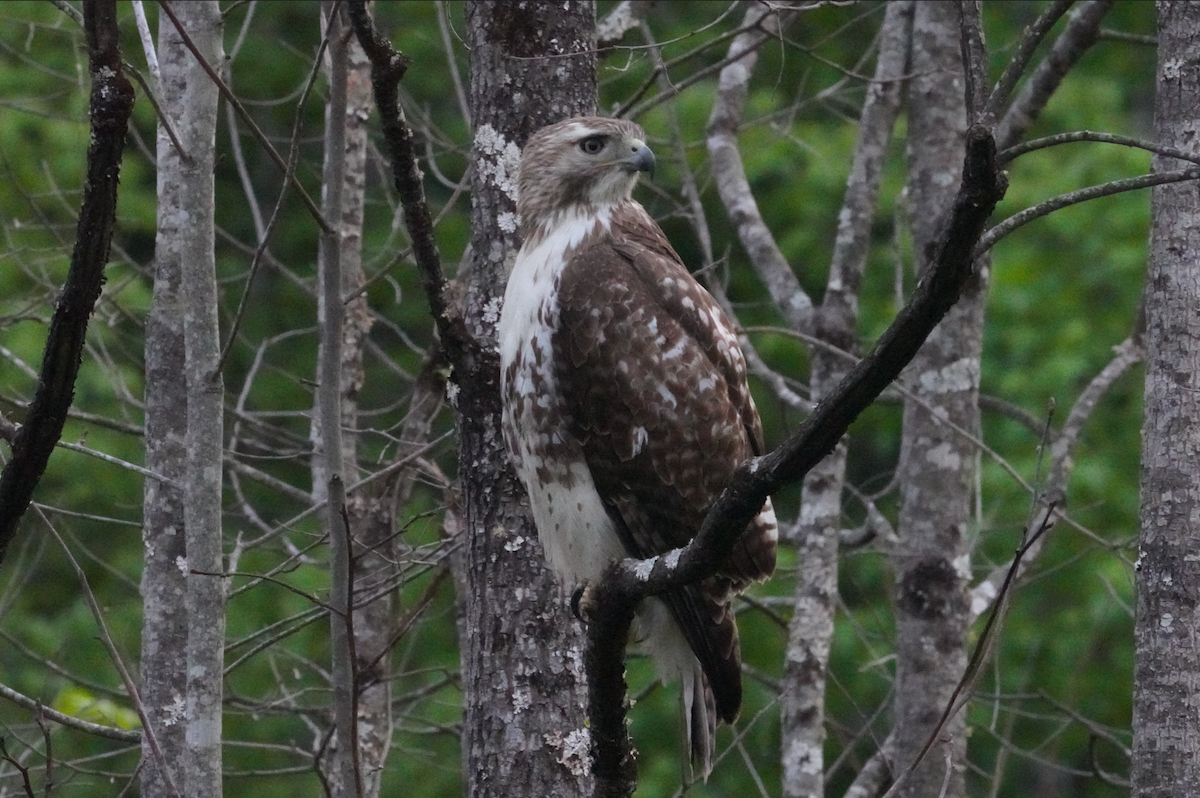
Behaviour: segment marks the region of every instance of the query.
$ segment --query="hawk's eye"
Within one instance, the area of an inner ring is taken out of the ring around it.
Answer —
[[[604,149],[605,139],[601,136],[594,136],[581,140],[579,147],[585,154],[594,155],[599,153]]]

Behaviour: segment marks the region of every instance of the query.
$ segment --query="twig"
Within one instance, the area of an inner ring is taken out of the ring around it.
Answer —
[[[1177,182],[1200,179],[1200,168],[1194,167],[1178,171],[1155,173],[1106,183],[1066,193],[1015,214],[990,229],[980,238],[975,250],[975,257],[979,257],[990,249],[1002,238],[1022,226],[1062,208],[1089,200],[1124,192]]]
[[[451,364],[461,362],[461,354],[468,339],[467,331],[448,301],[445,279],[433,234],[433,223],[425,196],[412,133],[405,122],[398,102],[398,86],[411,61],[378,32],[366,9],[364,0],[352,0],[346,4],[350,20],[360,45],[372,64],[372,84],[388,150],[392,155],[393,180],[401,199],[404,219],[429,306]]]
[[[998,147],[1005,150],[1022,138],[1038,117],[1065,76],[1092,44],[1097,41],[1100,22],[1113,5],[1113,0],[1089,0],[1077,6],[1070,15],[1069,20],[1043,60],[1038,65],[1008,109],[999,120],[994,131]]]
[[[168,784],[177,796],[181,795],[177,787],[170,763],[165,758],[148,718],[136,684],[113,640],[106,623],[102,612],[83,570],[53,524],[39,510],[38,515],[59,544],[79,582],[83,596],[101,633],[100,638],[125,687],[126,692],[142,724],[145,741],[149,746]]]
[[[998,153],[997,159],[1003,165],[1027,153],[1065,143],[1082,142],[1095,142],[1117,144],[1145,150],[1154,153],[1190,162],[1200,164],[1200,155],[1177,148],[1151,141],[1115,134],[1085,130],[1055,134],[1017,144]]]
[[[1084,425],[1102,396],[1121,375],[1142,358],[1141,346],[1136,338],[1129,338],[1114,348],[1115,356],[1089,383],[1074,402],[1060,431],[1050,443],[1050,459],[1046,485],[1040,493],[1035,509],[1052,503],[1061,508],[1064,502],[1066,483],[1069,476],[1071,455]],[[971,602],[972,620],[978,617],[1001,592],[1001,587],[1011,563],[995,570],[971,590]],[[1026,572],[1040,549],[1035,544],[1024,553],[1018,579]]]
[[[9,753],[4,737],[0,737],[0,759],[10,764],[21,775],[24,790],[28,798],[36,798],[29,775],[29,768],[25,766],[18,760]]]
[[[969,697],[968,693],[988,656],[994,647],[1022,557],[1030,550],[1053,525],[1054,505],[1049,505],[1041,523],[1023,542],[1017,550],[991,614],[986,622],[963,675],[954,689],[942,713],[921,750],[911,763],[898,775],[882,798],[891,798],[929,752],[940,737],[942,730],[952,717],[959,711]]]
[[[260,212],[244,162],[238,137],[234,114],[227,114],[232,148],[235,156],[235,166],[251,209],[258,239],[239,302],[230,325],[226,343],[218,359],[217,370],[222,370],[236,340],[256,275],[264,259],[271,236],[281,217],[288,187],[294,184],[295,172],[299,157],[299,140],[302,127],[304,105],[320,73],[320,65],[330,41],[327,33],[322,38],[305,86],[296,105],[290,140],[289,153],[281,188],[268,223],[263,227]]]
[[[1023,31],[1017,50],[1007,65],[1001,77],[995,85],[982,110],[983,117],[989,124],[998,119],[1000,112],[1006,105],[1019,80],[1023,76],[1034,53],[1051,28],[1072,5],[1075,0],[1057,0],[1045,9],[1034,22]]]
[[[0,695],[18,705],[34,711],[40,711],[49,719],[66,727],[90,734],[127,743],[140,744],[142,737],[141,732],[123,729],[91,722],[66,714],[45,706],[42,702],[24,695],[0,682]]]
[[[751,190],[737,145],[737,135],[748,93],[748,82],[757,58],[757,49],[771,37],[766,30],[767,21],[774,21],[773,30],[781,30],[794,16],[795,12],[776,11],[764,4],[752,4],[747,9],[742,33],[733,39],[719,81],[718,95],[707,123],[707,146],[714,178],[722,202],[742,244],[775,303],[792,329],[810,331],[812,326],[813,304],[765,224]]]

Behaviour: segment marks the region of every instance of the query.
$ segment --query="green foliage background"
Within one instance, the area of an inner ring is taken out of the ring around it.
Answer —
[[[1061,524],[1016,594],[1000,647],[970,709],[970,793],[1010,795],[1122,796],[1098,771],[1127,774],[1132,662],[1132,569],[1136,530],[1141,381],[1138,370],[1120,379],[1091,418],[1075,456],[1068,503],[1077,528]],[[137,724],[59,543],[47,531],[51,523],[83,565],[121,653],[135,664],[140,632],[141,476],[74,450],[57,451],[0,576],[0,682],[78,716],[125,727]],[[0,412],[19,423],[32,392],[49,314],[69,260],[88,136],[86,51],[80,30],[49,2],[9,2],[0,7]],[[1146,253],[1150,198],[1143,191],[1069,208],[1017,231],[994,250],[982,389],[1041,420],[1055,401],[1055,424],[1134,326]],[[882,4],[865,3],[808,10],[786,40],[762,50],[740,148],[760,207],[806,289],[819,297],[825,279],[863,91]],[[155,227],[154,110],[140,95],[122,171],[119,224],[105,291],[93,321],[74,406],[90,416],[69,421],[63,440],[141,464],[142,333],[149,298]],[[273,412],[282,456],[255,465],[307,491],[306,443],[316,356],[314,281],[318,231],[293,197],[285,202],[270,251],[296,278],[272,267],[259,273],[225,375],[232,397],[254,373],[246,408]],[[296,694],[319,726],[326,701],[327,626],[319,618],[231,672],[226,727],[229,795],[318,794],[311,764],[283,746],[312,749],[314,726],[260,702]],[[711,75],[639,117],[660,155],[655,184],[640,193],[690,265],[703,265],[698,239],[680,211],[681,166],[667,143],[674,125],[684,132],[687,162],[700,183],[719,268],[762,357],[778,371],[803,383],[808,357],[793,336],[763,329],[780,323],[730,229],[706,163],[703,132],[716,88]],[[830,794],[839,794],[889,729],[887,705],[893,674],[887,556],[869,546],[845,552],[828,702]],[[455,795],[461,792],[457,725],[461,719],[453,589],[444,579],[428,612],[396,648],[397,735],[385,778],[385,794]],[[465,25],[460,4],[447,4],[448,61],[435,3],[380,3],[379,24],[414,61],[403,83],[410,120],[423,131],[437,169],[426,168],[442,256],[452,269],[467,245],[469,201],[437,178],[462,179],[471,137],[452,87],[449,60],[466,76]],[[431,343],[431,323],[397,223],[396,203],[377,157],[369,170],[365,257],[377,321],[372,340],[396,365],[372,360],[360,404],[373,411],[362,445],[363,462],[386,458],[424,349]],[[777,682],[781,675],[795,557],[785,550],[778,576],[756,593],[743,614],[742,635],[751,674],[738,740],[697,797],[779,792]],[[319,40],[316,3],[257,3],[232,69],[232,85],[278,148],[284,149]],[[1105,38],[1070,76],[1031,135],[1084,128],[1149,138],[1155,50]],[[1146,153],[1109,145],[1073,144],[1026,155],[1014,163],[999,219],[1059,193],[1148,170]],[[873,341],[894,314],[896,269],[908,289],[913,283],[903,224],[904,132],[901,120],[886,177],[862,302],[862,341]],[[642,797],[675,795],[679,782],[675,691],[654,687],[646,664],[634,660],[630,679],[641,692],[631,718],[641,755]],[[225,332],[246,280],[255,233],[231,157],[224,108],[218,134],[218,253]],[[1031,498],[989,454],[982,455],[975,572],[985,576],[1017,547]],[[55,727],[52,732],[57,781],[62,795],[119,794],[137,764],[138,752]],[[884,403],[865,414],[852,430],[850,479],[868,493],[888,483],[899,449],[899,407]],[[647,19],[668,60],[715,39],[741,18],[724,3],[659,3]],[[230,664],[251,647],[257,629],[312,610],[310,602],[277,587],[260,585],[229,602]],[[1041,455],[1038,430],[986,412],[982,437],[1026,480],[1037,485]],[[634,46],[602,59],[600,108],[623,106],[647,83],[653,67],[647,49]],[[441,493],[427,488],[403,510],[404,542],[416,562],[441,546]],[[984,4],[995,77],[1021,31],[1045,3]],[[301,109],[299,177],[313,197],[320,194],[322,107],[322,82]],[[269,211],[282,177],[242,128],[241,140],[258,201]],[[13,749],[42,739],[27,710],[0,701],[0,733]],[[247,498],[270,524],[281,524],[304,508],[294,500],[246,482]],[[1105,26],[1152,36],[1153,4],[1121,2]],[[321,549],[286,578],[295,587],[321,596],[326,587]],[[756,385],[771,442],[800,420]],[[401,592],[402,610],[428,590],[438,568],[414,566]],[[721,59],[724,45],[704,49],[669,73],[675,83]],[[126,60],[147,72],[130,8],[121,5]],[[246,553],[239,571],[264,572],[284,554],[279,543]],[[227,506],[228,541],[257,536],[232,495]],[[227,5],[227,48],[237,39],[251,5]],[[295,546],[315,538],[317,525],[306,520],[289,532]],[[452,442],[434,452],[445,472],[453,474]],[[780,498],[784,517],[795,517],[797,494]],[[848,526],[860,522],[861,505],[848,499]]]

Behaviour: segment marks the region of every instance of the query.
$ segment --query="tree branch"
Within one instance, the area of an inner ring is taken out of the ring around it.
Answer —
[[[693,583],[714,574],[768,496],[802,477],[834,448],[853,420],[894,380],[955,301],[972,273],[973,251],[987,219],[1007,187],[995,159],[995,144],[987,128],[977,125],[968,130],[962,183],[946,228],[941,236],[930,270],[920,282],[912,298],[865,359],[859,362],[819,405],[792,437],[770,454],[745,462],[708,514],[694,540],[688,546],[645,561],[625,559],[610,566],[600,580],[587,586],[581,607],[588,621],[588,647],[584,658],[589,676],[590,723],[598,795],[629,795],[632,791],[632,753],[625,724],[626,707],[623,658],[630,625],[636,608],[642,599]]]
[[[1073,10],[1063,31],[1055,41],[1046,57],[1038,65],[1008,109],[997,122],[994,133],[997,146],[1002,150],[1013,145],[1027,132],[1065,76],[1091,45],[1098,41],[1100,22],[1113,5],[1113,0],[1089,0]],[[989,101],[989,108],[998,114],[1003,100],[999,84]]]
[[[379,33],[366,9],[364,0],[352,0],[346,4],[350,20],[359,42],[370,61],[375,103],[378,109],[387,150],[391,154],[394,184],[400,196],[405,224],[412,242],[413,252],[429,306],[450,362],[458,363],[469,333],[448,302],[447,285],[433,233],[433,222],[424,194],[422,174],[417,161],[417,152],[412,132],[406,123],[399,105],[398,86],[410,63],[410,58],[395,49],[389,41]]]
[[[0,475],[0,563],[46,467],[53,448],[61,436],[79,369],[89,318],[100,295],[110,248],[116,211],[118,182],[128,119],[132,111],[135,91],[122,72],[115,1],[98,0],[83,5],[92,83],[90,103],[91,135],[87,155],[87,172],[77,224],[76,241],[66,282],[59,296],[49,328],[37,390],[25,421],[12,442],[12,456]]]
[[[743,32],[732,40],[726,60],[730,63],[721,70],[717,97],[707,125],[707,147],[721,200],[743,246],[774,301],[793,330],[810,331],[812,326],[813,305],[763,220],[751,190],[737,145],[737,136],[747,96],[749,80],[756,62],[758,48],[772,37],[768,30],[781,31],[795,15],[795,11],[774,10],[766,4],[749,5],[743,24]]]
[[[1154,173],[1110,182],[1062,194],[1011,216],[991,228],[980,238],[976,247],[976,258],[989,250],[1003,237],[1024,225],[1064,207],[1086,201],[1123,192],[1183,181],[1200,179],[1200,168],[1192,167],[1178,171]]]
[[[40,701],[24,695],[0,682],[0,696],[16,704],[32,711],[43,713],[45,717],[69,728],[86,733],[128,743],[139,744],[142,739],[142,733],[135,730],[128,730],[91,722],[61,712],[48,707]]]

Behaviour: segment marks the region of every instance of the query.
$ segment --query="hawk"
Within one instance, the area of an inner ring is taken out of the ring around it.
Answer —
[[[662,231],[631,194],[640,172],[652,171],[655,159],[639,126],[626,120],[578,116],[546,127],[531,136],[520,158],[517,208],[525,237],[507,284],[499,325],[504,436],[510,456],[529,496],[533,517],[549,564],[569,587],[596,579],[613,560],[625,557],[645,559],[688,544],[735,469],[748,458],[763,453],[762,427],[747,385],[745,362],[733,327],[710,294],[692,277]],[[709,775],[717,718],[731,723],[738,714],[742,695],[738,633],[730,599],[752,582],[765,579],[774,571],[777,524],[769,500],[743,535],[727,563],[713,578],[642,603],[632,635],[652,658],[661,680],[681,679],[691,757],[703,776]]]

